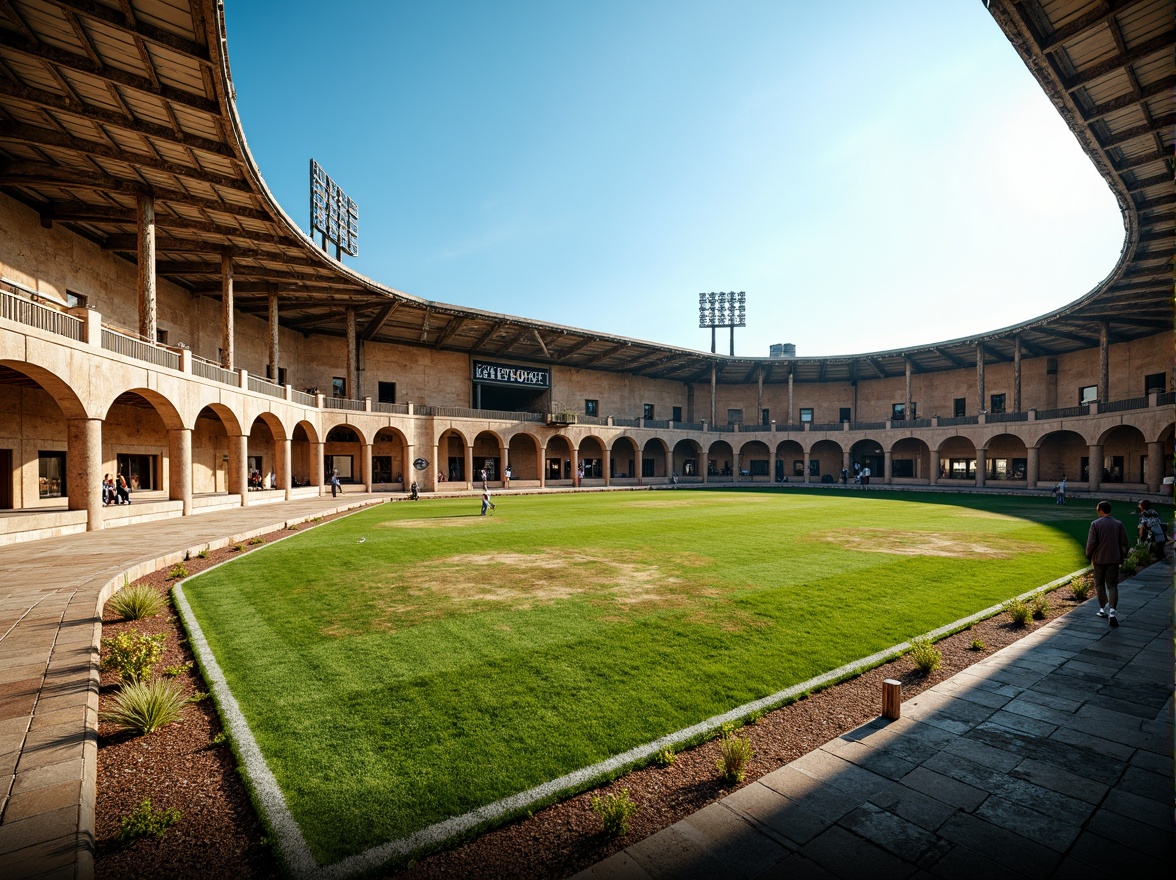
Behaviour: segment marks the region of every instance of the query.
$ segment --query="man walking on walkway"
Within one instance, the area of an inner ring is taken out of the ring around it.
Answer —
[[[1097,506],[1098,518],[1091,524],[1085,548],[1087,557],[1093,565],[1094,580],[1099,604],[1098,616],[1108,618],[1111,628],[1119,625],[1116,614],[1119,566],[1130,551],[1125,526],[1111,515],[1111,503],[1103,500]]]

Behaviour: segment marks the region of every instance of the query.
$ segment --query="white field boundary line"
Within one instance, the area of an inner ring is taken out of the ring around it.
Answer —
[[[321,866],[316,862],[275,778],[266,761],[182,590],[185,579],[173,587],[176,605],[184,621],[194,651],[211,688],[263,814],[263,819],[274,835],[281,858],[295,877],[339,880],[362,875],[394,859],[443,842],[565,792],[576,790],[595,780],[605,778],[656,755],[659,751],[693,741],[756,712],[768,711],[800,695],[891,660],[911,649],[911,642],[903,642],[747,704],[540,785],[422,829],[406,837],[384,843],[329,865]],[[1001,612],[1003,602],[931,631],[921,636],[934,641]],[[1088,566],[1019,595],[1022,600],[1052,590],[1091,570]],[[229,560],[205,570],[202,574],[235,560]]]

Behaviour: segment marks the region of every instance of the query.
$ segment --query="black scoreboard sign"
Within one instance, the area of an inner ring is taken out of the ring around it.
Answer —
[[[550,371],[546,369],[521,367],[508,365],[473,361],[474,381],[478,383],[526,387],[540,389],[550,388]]]

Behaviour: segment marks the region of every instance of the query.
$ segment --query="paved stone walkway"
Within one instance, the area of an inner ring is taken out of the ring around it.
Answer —
[[[1121,588],[1119,629],[1096,617],[1094,600],[902,705],[902,719],[867,723],[577,875],[573,880],[722,880],[726,878],[909,878],[1093,877],[1171,878],[1176,864],[1173,848],[1173,569],[1170,563],[1150,567]]]
[[[343,508],[388,499],[388,495],[347,494],[337,499],[316,497],[214,512],[0,547],[0,876],[6,880],[30,877],[88,878],[93,874],[94,820],[100,604],[127,576],[132,580],[179,561],[209,544],[214,549]]]

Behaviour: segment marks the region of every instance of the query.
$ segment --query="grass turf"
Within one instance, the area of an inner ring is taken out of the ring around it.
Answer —
[[[874,492],[679,491],[674,492],[502,497],[494,517],[478,517],[478,499],[382,505],[299,535],[191,580],[184,591],[316,858],[327,863],[528,788],[806,679],[1013,596],[1085,564],[1081,546],[1094,511],[1045,499]]]

